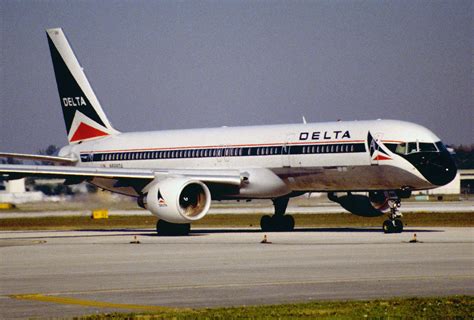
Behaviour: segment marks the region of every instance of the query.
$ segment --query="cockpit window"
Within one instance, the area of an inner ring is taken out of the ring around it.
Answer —
[[[408,143],[407,154],[414,153],[418,152],[417,143],[415,142],[410,142]]]
[[[419,143],[419,151],[422,152],[437,152],[437,148],[436,148],[435,144],[431,143]]]
[[[442,152],[448,152],[447,148],[444,144],[443,142],[439,141],[435,143],[437,144],[436,145],[439,151]]]
[[[435,144],[433,143],[411,142],[403,142],[397,145],[394,152],[398,154],[404,155],[411,154],[419,152],[437,152],[438,150]]]
[[[395,153],[404,155],[405,153],[406,155],[406,150],[407,144],[405,143],[401,143],[396,146]]]

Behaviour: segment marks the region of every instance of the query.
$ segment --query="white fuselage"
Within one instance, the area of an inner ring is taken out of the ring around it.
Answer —
[[[60,155],[73,155],[81,159],[79,166],[118,168],[185,169],[237,169],[241,171],[258,168],[270,169],[283,180],[290,190],[295,192],[314,191],[352,191],[397,189],[408,186],[413,189],[426,189],[435,187],[409,162],[385,149],[390,154],[389,159],[380,159],[369,153],[368,132],[379,142],[400,143],[412,141],[432,143],[438,142],[439,138],[426,128],[412,123],[392,120],[374,120],[372,121],[344,121],[321,123],[217,128],[125,133],[65,147],[61,151]],[[110,183],[105,184],[97,179],[96,184],[109,190],[116,191]],[[135,195],[134,191],[126,192],[121,192]],[[241,195],[246,198],[252,195]]]

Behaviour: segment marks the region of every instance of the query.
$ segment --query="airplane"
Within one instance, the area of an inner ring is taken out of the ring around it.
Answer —
[[[393,120],[346,121],[276,125],[154,131],[150,132],[120,132],[111,125],[70,45],[61,28],[46,29],[69,144],[60,149],[58,156],[49,156],[7,153],[0,154],[4,157],[51,161],[56,165],[0,165],[0,179],[9,180],[28,176],[65,178],[64,184],[90,183],[107,190],[136,198],[139,206],[148,210],[159,219],[156,228],[158,235],[187,235],[190,231],[190,224],[205,217],[213,200],[236,200],[271,199],[274,206],[274,214],[262,216],[260,225],[263,231],[293,231],[295,224],[293,217],[285,213],[290,198],[310,192],[326,192],[330,200],[334,201],[353,214],[368,217],[388,215],[382,226],[385,233],[398,233],[403,231],[400,209],[401,199],[410,197],[412,191],[430,189],[447,184],[454,179],[457,169],[449,151],[437,136],[425,127],[409,122]]]

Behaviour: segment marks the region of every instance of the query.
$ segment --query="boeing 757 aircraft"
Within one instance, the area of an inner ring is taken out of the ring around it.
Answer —
[[[0,165],[0,177],[7,180],[28,176],[64,178],[66,184],[77,184],[85,181],[101,188],[136,198],[139,205],[158,217],[157,232],[161,235],[181,235],[189,233],[191,223],[204,218],[210,208],[211,200],[272,199],[275,210],[274,215],[261,217],[261,228],[265,231],[292,231],[295,224],[293,217],[285,214],[289,199],[307,192],[327,192],[329,199],[336,202],[355,215],[370,217],[387,214],[388,218],[383,224],[384,233],[403,232],[400,209],[401,198],[408,198],[412,191],[434,188],[448,183],[455,177],[457,169],[446,147],[433,132],[417,124],[393,120],[347,121],[277,125],[121,133],[111,125],[62,30],[57,28],[46,30],[66,127],[69,144],[61,149],[58,156],[46,156],[4,153],[0,156],[52,161],[57,165]],[[361,191],[368,195],[355,194]]]

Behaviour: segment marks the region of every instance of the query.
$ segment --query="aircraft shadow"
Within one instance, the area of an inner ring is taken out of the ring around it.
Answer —
[[[370,228],[342,227],[323,227],[321,228],[294,228],[296,229],[290,232],[295,233],[313,233],[332,232],[337,233],[341,232],[358,233],[364,233],[368,232],[373,233],[382,233],[381,228]],[[264,232],[259,229],[233,228],[222,228],[216,229],[205,229],[191,230],[191,235],[196,234],[209,233],[207,234],[230,233],[282,233],[279,231],[272,231]],[[411,233],[444,232],[443,230],[439,230],[431,229],[433,230],[410,228],[406,228],[402,233]]]
[[[36,235],[29,237],[22,237],[17,239],[39,239],[82,238],[105,237],[120,237],[126,235],[148,237],[158,237],[158,235],[154,229],[138,229],[116,228],[114,229],[77,229],[72,231],[79,233],[77,234],[62,234],[63,231],[57,231],[62,233],[61,234],[55,235],[50,234],[43,236]],[[322,228],[297,228],[291,233],[321,233],[325,232],[340,233],[382,233],[381,229],[373,227],[369,228],[359,227],[361,228],[351,227],[324,227]],[[284,233],[275,231],[264,232],[256,228],[204,228],[200,229],[191,230],[189,237],[198,236],[205,236],[211,234],[230,234],[243,233],[248,234],[253,233],[257,234],[278,233]],[[414,233],[421,233],[444,232],[444,230],[434,229],[428,229],[406,228],[403,233],[407,234]],[[82,233],[89,233],[87,234],[80,234]],[[159,236],[162,237],[168,237],[166,236]]]
[[[291,232],[294,233],[321,233],[325,232],[340,233],[382,233],[381,228],[369,227],[371,228],[363,227],[323,227],[321,228],[297,228]],[[154,229],[132,229],[121,228],[117,229],[81,229],[75,231],[86,232],[100,232],[102,236],[123,236],[125,232],[133,236],[133,235],[149,237],[158,237],[158,235]],[[264,232],[259,229],[241,228],[203,228],[201,229],[191,229],[189,236],[204,236],[208,234],[230,234],[243,233],[247,234],[254,233],[282,233],[284,232],[274,231]],[[444,232],[444,230],[434,229],[428,229],[406,228],[403,233],[407,234],[416,233],[421,233]],[[92,237],[99,235],[85,235]],[[121,234],[116,234],[118,232]],[[159,236],[163,237],[167,236]]]

